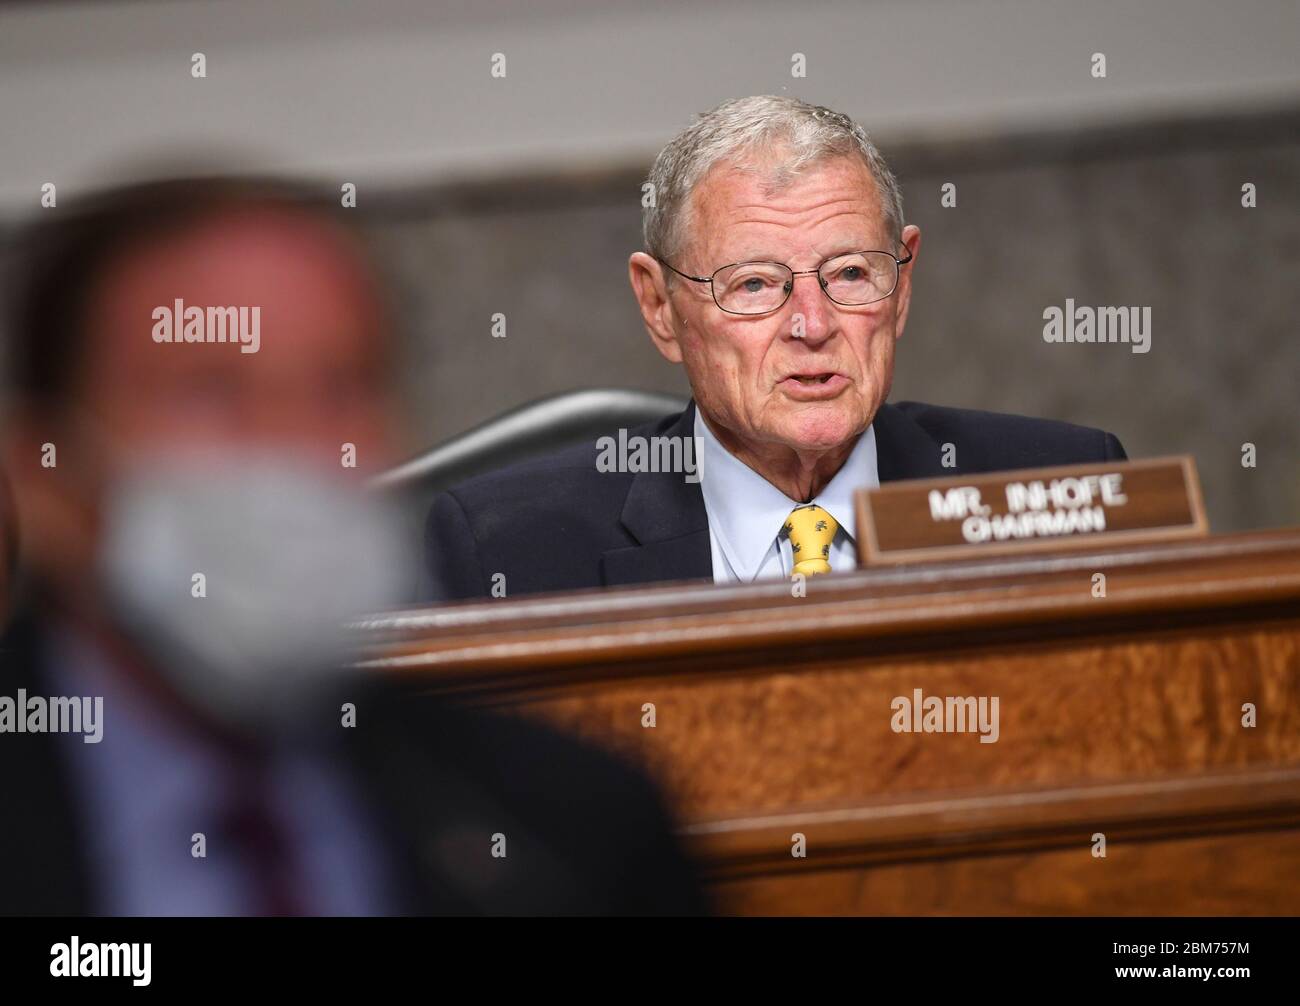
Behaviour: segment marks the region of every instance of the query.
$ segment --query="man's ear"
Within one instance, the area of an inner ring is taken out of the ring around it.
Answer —
[[[655,347],[669,362],[680,363],[683,357],[674,325],[675,313],[669,296],[665,271],[659,262],[645,252],[636,252],[629,258],[629,278],[645,325]]]
[[[917,262],[921,240],[921,230],[915,225],[907,225],[901,234],[901,242],[911,254],[911,261],[900,267],[898,287],[894,295],[897,299],[895,335],[896,339],[902,336],[909,312],[912,289],[912,274]]]

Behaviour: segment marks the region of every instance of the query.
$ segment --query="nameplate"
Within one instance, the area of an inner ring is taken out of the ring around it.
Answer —
[[[960,477],[903,481],[856,493],[859,560],[862,565],[932,561],[989,555],[1095,547],[1205,536],[1208,531],[1194,460],[1187,455],[1134,461],[1020,470]]]

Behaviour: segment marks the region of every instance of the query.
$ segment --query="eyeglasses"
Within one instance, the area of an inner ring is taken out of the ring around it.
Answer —
[[[784,264],[773,262],[744,262],[725,265],[708,277],[690,276],[660,258],[661,264],[686,280],[710,285],[715,303],[724,312],[737,315],[760,315],[772,312],[783,306],[792,294],[795,276],[816,275],[821,289],[831,301],[842,306],[864,306],[889,298],[897,287],[901,267],[912,260],[912,252],[901,260],[889,252],[868,250],[840,255],[827,260],[814,270],[794,271]]]

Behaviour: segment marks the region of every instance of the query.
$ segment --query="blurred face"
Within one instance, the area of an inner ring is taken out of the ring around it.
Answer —
[[[781,308],[762,316],[738,316],[721,311],[706,285],[674,278],[660,303],[647,274],[638,287],[635,256],[633,281],[657,346],[669,360],[684,363],[697,404],[714,430],[735,453],[762,458],[790,454],[806,459],[847,450],[870,423],[891,387],[896,339],[902,334],[910,298],[910,266],[902,267],[898,285],[890,298],[860,307],[839,306],[826,297],[814,275],[796,276],[791,296]],[[853,158],[835,158],[809,168],[789,185],[772,192],[769,173],[719,165],[701,182],[694,193],[691,237],[673,266],[695,276],[709,276],[721,266],[741,261],[775,261],[798,271],[813,270],[833,256],[861,250],[883,250],[907,257],[891,238],[870,172]],[[914,254],[919,244],[919,231],[909,226],[902,237]]]
[[[359,473],[376,473],[394,459],[386,384],[388,337],[379,304],[341,236],[309,217],[246,211],[158,241],[117,264],[102,280],[91,311],[94,336],[89,340],[79,381],[79,401],[123,451],[145,455],[157,451],[196,451],[210,446],[234,449],[253,447],[281,448],[307,460],[338,469],[342,443],[356,443]],[[187,306],[260,306],[260,345],[254,354],[228,343],[159,344],[152,339],[154,307],[172,307],[178,298]]]
[[[129,251],[105,271],[89,301],[85,349],[66,403],[53,412],[26,414],[23,441],[10,460],[34,563],[54,580],[83,579],[97,552],[100,510],[112,482],[153,457],[274,450],[350,478],[374,474],[397,459],[396,425],[386,387],[389,338],[386,319],[362,264],[340,234],[313,219],[287,210],[236,210]],[[155,308],[173,306],[178,298],[188,307],[260,306],[260,345],[257,353],[241,353],[239,343],[157,343],[153,338]],[[57,445],[57,470],[41,470],[35,460],[46,441]],[[356,469],[341,464],[345,442],[356,445]]]

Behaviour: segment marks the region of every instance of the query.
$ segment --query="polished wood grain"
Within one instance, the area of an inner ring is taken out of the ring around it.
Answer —
[[[715,882],[711,889],[715,912],[728,915],[1010,915],[1226,916],[1300,914],[1296,893],[1300,886],[1300,828],[1228,834],[1196,834],[1111,845],[1106,860],[1094,859],[1088,847],[1009,852],[986,856],[888,863],[869,869],[852,867],[767,874]]]
[[[728,876],[801,870],[808,863],[818,868],[963,856],[1056,847],[1093,847],[1099,835],[1109,844],[1179,836],[1192,821],[1204,832],[1221,832],[1300,827],[1300,768],[1258,768],[1078,786],[1013,788],[950,794],[907,795],[859,804],[807,809],[774,814],[699,820],[681,829],[701,857],[720,865],[716,873]],[[803,839],[799,857],[791,854],[795,837]]]
[[[740,587],[674,586],[491,602],[379,615],[358,625],[369,647],[364,665],[425,689],[547,721],[636,759],[660,779],[729,911],[887,912],[1080,911],[1247,910],[1300,912],[1300,884],[1268,894],[1247,852],[1255,842],[1277,877],[1295,878],[1300,847],[1276,841],[1300,825],[1300,531],[1288,530],[1073,553],[875,569],[811,579],[807,597],[793,597],[787,583]],[[977,733],[896,733],[891,704],[918,689],[924,696],[998,697],[998,740],[982,744]],[[1166,856],[1201,884],[1179,900],[1171,887],[1136,875]],[[796,821],[816,823],[815,854],[791,871],[788,833]],[[1088,837],[1109,828],[1123,848],[1094,873]],[[1124,879],[1162,901],[1122,898]],[[1215,869],[1220,870],[1221,893],[1207,893]]]
[[[1300,912],[1300,767],[1285,769],[1261,769],[1114,784],[883,801],[857,807],[701,822],[684,829],[697,857],[713,865],[716,906],[720,912],[914,914],[918,912],[1172,914]],[[802,857],[792,856],[793,837],[803,838]]]
[[[706,648],[730,653],[745,646],[765,653],[773,644],[867,636],[883,639],[922,633],[939,643],[972,630],[1010,629],[1026,639],[1050,630],[1084,633],[1124,628],[1122,616],[1160,614],[1163,622],[1224,620],[1270,608],[1292,618],[1300,608],[1300,530],[1283,530],[1087,553],[977,559],[858,571],[809,579],[806,597],[794,597],[785,582],[732,586],[692,584],[506,599],[386,613],[358,621],[356,628],[372,645],[372,657],[361,664],[394,672],[440,669],[420,678],[422,685],[440,690],[515,688],[508,671],[512,663],[527,667],[528,682],[545,685],[551,679],[544,667],[562,664],[566,679],[576,673],[603,679],[631,660],[695,654]],[[1107,576],[1107,597],[1095,598],[1093,576]]]

